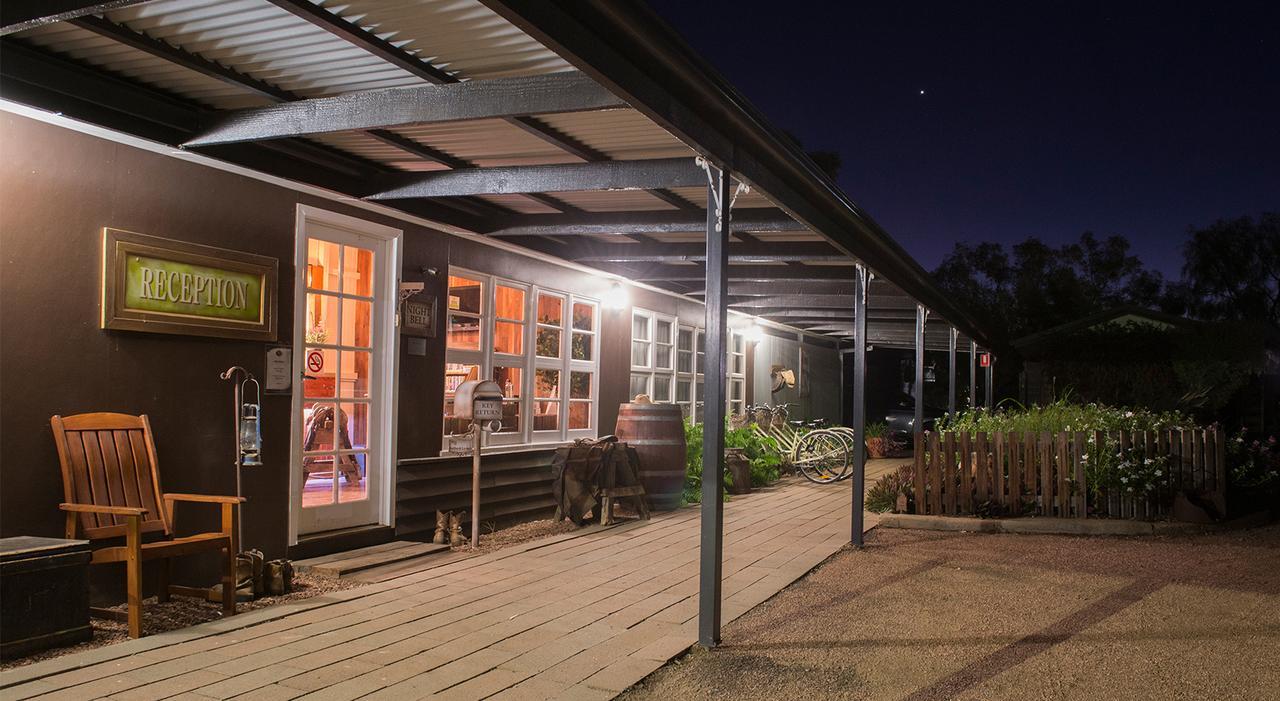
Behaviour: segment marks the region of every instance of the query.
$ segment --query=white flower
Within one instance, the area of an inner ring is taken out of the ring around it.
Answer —
[[[1133,487],[1128,487],[1127,491],[1129,492],[1133,492],[1135,491]]]
[[[1125,418],[1131,418],[1134,416],[1134,412],[1130,411],[1127,411],[1124,415]]]
[[[1127,483],[1128,481],[1128,477],[1126,476],[1122,476],[1121,478],[1121,482],[1123,483]]]
[[[1148,465],[1152,464],[1154,462],[1153,460],[1149,458],[1145,458],[1143,462],[1143,464]]]
[[[1155,469],[1154,475],[1159,478],[1163,474],[1161,470],[1157,469],[1156,471]]]

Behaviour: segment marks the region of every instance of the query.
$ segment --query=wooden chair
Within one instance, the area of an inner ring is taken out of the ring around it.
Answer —
[[[53,415],[51,423],[60,461],[65,500],[59,507],[66,513],[66,538],[87,538],[94,548],[91,563],[125,562],[127,575],[127,615],[104,609],[91,609],[95,615],[128,621],[130,638],[141,637],[142,562],[161,559],[159,601],[167,601],[170,594],[208,597],[209,589],[169,585],[169,558],[221,549],[225,565],[221,594],[225,615],[235,614],[237,540],[235,524],[237,505],[245,500],[240,497],[162,493],[152,432],[147,415],[136,416],[116,413],[90,413],[64,417]],[[221,505],[221,531],[182,537],[173,536],[175,502],[213,503]],[[124,536],[124,546],[102,543]],[[143,542],[143,534],[162,534],[149,542]]]

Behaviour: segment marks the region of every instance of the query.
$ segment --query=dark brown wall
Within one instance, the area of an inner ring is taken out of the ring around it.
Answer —
[[[99,327],[101,232],[104,226],[265,255],[279,260],[278,343],[291,344],[295,205],[308,204],[405,230],[402,279],[422,282],[443,311],[448,264],[601,299],[613,283],[602,278],[265,183],[255,179],[127,146],[0,112],[0,256],[0,467],[0,535],[60,535],[63,523],[56,506],[63,498],[56,454],[48,422],[50,415],[110,410],[152,416],[164,489],[173,492],[234,493],[231,387],[217,375],[235,363],[261,375],[266,343],[185,336],[103,331]],[[264,467],[244,471],[246,543],[273,557],[286,553],[291,398],[269,395],[263,399]],[[441,447],[444,340],[442,319],[439,337],[427,340],[426,356],[409,355],[402,340],[400,355],[398,458],[407,461],[437,456]],[[628,400],[630,309],[601,309],[599,432],[613,432],[618,405]],[[700,324],[705,312],[699,303],[629,286],[630,304]],[[214,514],[193,506],[179,520],[183,531],[217,526]]]
[[[165,491],[234,494],[231,387],[217,375],[235,363],[261,375],[267,344],[200,337],[105,331],[99,328],[101,230],[105,226],[265,255],[279,259],[278,342],[291,344],[295,207],[300,202],[405,229],[405,279],[431,279],[416,272],[423,266],[445,269],[448,253],[443,234],[230,173],[133,148],[9,114],[0,114],[0,255],[0,325],[0,466],[0,535],[61,535],[62,520],[56,506],[63,498],[57,458],[48,421],[52,415],[110,410],[151,416]],[[287,537],[290,397],[269,395],[263,398],[264,467],[244,470],[246,543],[276,557],[284,555]],[[415,422],[422,399],[440,395],[442,353],[430,345],[427,358],[402,355],[402,404],[414,412],[401,417],[401,446],[416,450],[434,437]],[[216,526],[213,512],[186,505],[178,517],[181,531]],[[433,420],[435,446],[439,444],[440,408],[436,399]]]

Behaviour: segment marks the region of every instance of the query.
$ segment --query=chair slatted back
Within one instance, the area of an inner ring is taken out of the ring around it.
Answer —
[[[51,422],[60,461],[66,502],[107,506],[144,507],[148,512],[143,516],[142,531],[171,531],[162,500],[153,437],[148,417],[103,412],[82,414],[67,417],[53,416]],[[115,537],[125,533],[126,517],[107,514],[80,513],[83,536],[91,539]]]

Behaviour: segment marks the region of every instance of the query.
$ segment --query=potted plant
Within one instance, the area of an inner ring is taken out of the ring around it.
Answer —
[[[883,422],[867,423],[864,430],[866,448],[870,457],[874,459],[886,457],[891,449],[887,424]]]

